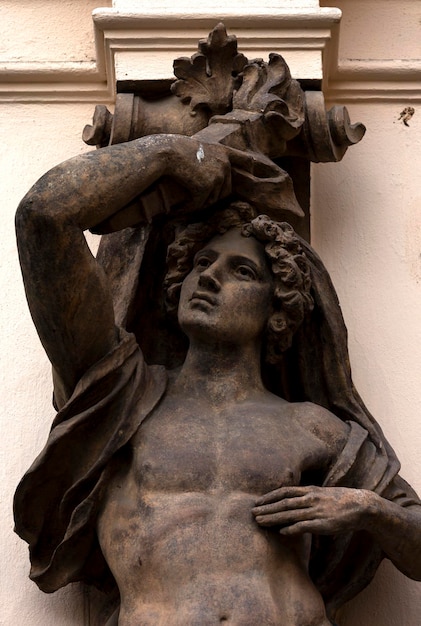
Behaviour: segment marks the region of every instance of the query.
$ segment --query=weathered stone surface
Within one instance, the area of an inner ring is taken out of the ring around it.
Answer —
[[[187,108],[211,111],[203,127],[184,134],[118,135],[126,140],[60,164],[40,179],[21,202],[16,218],[21,264],[31,313],[54,371],[54,397],[58,413],[46,446],[20,484],[15,497],[16,530],[31,545],[31,577],[47,593],[78,579],[104,590],[118,607],[110,622],[121,626],[201,624],[328,626],[337,609],[368,583],[385,555],[410,577],[421,578],[420,500],[398,474],[400,463],[352,385],[344,322],[330,278],[317,255],[281,218],[300,214],[289,174],[272,159],[304,153],[302,131],[316,161],[340,159],[343,146],[358,141],[361,129],[337,122],[339,113],[308,116],[303,93],[281,57],[248,65],[236,52],[235,42],[219,26],[196,58],[178,63],[175,91]],[[97,259],[90,254],[82,231],[105,233]],[[192,75],[201,79],[200,95],[187,97]],[[212,92],[213,62],[219,67],[217,86]],[[108,130],[113,123],[104,111],[100,112]],[[107,143],[95,129],[94,143]]]

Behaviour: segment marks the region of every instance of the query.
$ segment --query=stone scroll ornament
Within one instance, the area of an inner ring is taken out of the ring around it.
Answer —
[[[118,93],[114,116],[103,104],[96,107],[93,124],[85,127],[82,137],[87,144],[101,147],[127,141],[154,133],[178,133],[196,137],[206,142],[217,142],[250,154],[249,168],[243,169],[233,168],[233,191],[239,197],[254,204],[258,210],[268,212],[274,217],[281,217],[283,211],[301,216],[303,212],[296,199],[291,179],[288,173],[275,164],[274,159],[286,156],[303,156],[314,162],[340,161],[349,146],[360,142],[366,130],[361,123],[351,124],[345,107],[335,106],[326,113],[322,91],[303,91],[298,81],[292,78],[287,64],[280,54],[271,53],[268,62],[258,59],[250,61],[238,51],[236,37],[227,35],[224,25],[219,23],[209,35],[208,39],[199,41],[199,51],[190,58],[179,58],[174,61],[174,73],[177,79],[170,86],[171,96],[167,92],[159,102],[147,100],[133,93]],[[168,205],[178,198],[175,190],[164,185],[159,190],[163,204]],[[154,198],[143,199],[143,216],[149,222],[154,216]],[[260,184],[253,185],[257,178]]]
[[[99,149],[71,160],[47,173],[26,196],[17,212],[18,241],[28,299],[35,323],[54,368],[54,401],[58,412],[46,445],[19,485],[15,497],[16,532],[30,544],[31,578],[47,593],[79,580],[104,592],[110,600],[95,625],[216,624],[226,622],[236,626],[264,624],[298,626],[334,624],[340,607],[368,584],[385,555],[410,577],[421,578],[420,500],[398,473],[400,465],[381,428],[365,407],[352,382],[345,325],[330,277],[314,250],[283,220],[303,215],[290,177],[277,159],[299,157],[314,161],[336,161],[365,134],[362,124],[352,125],[343,106],[326,112],[321,91],[304,91],[280,55],[271,53],[269,61],[249,60],[237,50],[237,42],[219,23],[193,57],[174,61],[175,81],[149,93],[118,93],[114,114],[97,105],[93,124],[84,128],[83,140]],[[192,209],[192,187],[159,166],[171,147],[181,162],[194,144],[194,153],[184,177],[191,179],[211,148],[231,154],[229,186],[220,199]],[[227,314],[213,325],[202,321],[217,304],[221,284],[206,271],[221,258],[233,289],[256,296],[253,306],[245,305],[236,312],[252,334],[259,309],[267,324],[263,346],[250,339],[251,361],[235,363],[237,327]],[[78,269],[78,254],[84,255],[79,229],[103,234],[95,264],[89,253],[83,266],[91,282]],[[60,355],[68,359],[59,342],[75,355],[77,377],[67,387],[60,375]],[[220,415],[225,416],[224,391],[234,375],[237,398],[257,393],[248,403],[230,403],[222,437]],[[227,375],[212,397],[210,414],[203,394],[179,393],[193,384],[205,391],[222,369]],[[173,317],[181,297],[178,316],[202,315],[193,330],[183,333]],[[293,536],[284,515],[298,515],[311,529]],[[307,507],[331,511],[331,521],[321,512],[320,526],[305,517]],[[74,337],[83,337],[84,368],[74,348]],[[128,192],[142,175],[150,177],[138,193]],[[191,297],[183,295],[197,272],[198,287]],[[202,359],[188,377],[182,375],[199,353]],[[216,500],[213,486],[218,475],[223,489]],[[283,505],[308,498],[290,513]],[[260,386],[249,378],[256,367]],[[223,461],[216,462],[215,444]],[[216,334],[230,327],[230,336]],[[174,430],[176,418],[184,425]]]

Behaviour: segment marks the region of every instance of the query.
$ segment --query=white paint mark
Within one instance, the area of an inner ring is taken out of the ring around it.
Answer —
[[[201,163],[205,156],[202,144],[200,144],[199,149],[198,149],[196,154],[197,160]]]

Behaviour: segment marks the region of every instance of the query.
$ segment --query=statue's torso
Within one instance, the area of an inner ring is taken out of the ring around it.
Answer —
[[[307,535],[296,538],[284,538],[274,529],[263,529],[257,525],[251,511],[258,497],[278,487],[300,484],[302,473],[325,467],[330,463],[328,448],[300,422],[298,405],[291,405],[268,394],[265,399],[224,408],[218,411],[198,401],[176,399],[169,394],[143,424],[131,441],[132,458],[117,471],[108,487],[98,527],[100,545],[115,577],[121,593],[120,625],[210,626],[225,622],[238,626],[270,625],[275,626],[324,626],[328,624],[322,600],[307,574],[311,538]]]

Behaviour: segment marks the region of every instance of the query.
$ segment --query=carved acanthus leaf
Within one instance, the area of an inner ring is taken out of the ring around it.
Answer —
[[[233,109],[239,109],[259,112],[263,114],[267,121],[275,121],[282,129],[283,138],[288,140],[297,134],[304,121],[304,102],[302,89],[297,81],[292,79],[288,66],[282,56],[272,53],[269,57],[269,63],[258,60],[251,61],[244,69],[242,73],[242,83],[238,90],[233,97]]]
[[[185,57],[174,60],[174,74],[178,79],[172,86],[172,92],[181,99],[183,103],[189,103],[193,113],[199,108],[205,108],[209,110],[210,115],[222,115],[231,110],[233,92],[237,85],[238,76],[248,61],[245,56],[237,52],[237,41],[235,36],[228,36],[224,24],[218,24],[209,35],[207,40],[200,40],[198,45],[199,51],[189,59]]]

